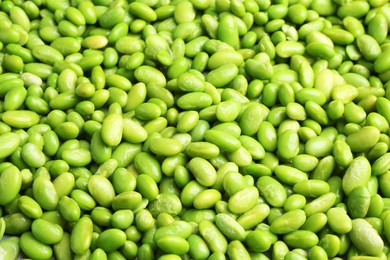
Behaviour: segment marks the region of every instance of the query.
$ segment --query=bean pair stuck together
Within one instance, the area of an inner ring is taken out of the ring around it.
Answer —
[[[115,259],[164,260],[187,259],[316,259],[384,260],[390,258],[390,40],[388,30],[390,23],[390,4],[385,0],[94,0],[0,0],[0,240],[0,259],[17,259],[20,254],[29,259]]]

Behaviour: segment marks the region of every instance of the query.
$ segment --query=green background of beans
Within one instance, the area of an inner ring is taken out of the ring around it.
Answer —
[[[170,259],[323,259],[382,260],[390,258],[390,45],[390,4],[386,0],[47,0],[0,0],[0,259],[15,259],[20,255],[30,259]]]

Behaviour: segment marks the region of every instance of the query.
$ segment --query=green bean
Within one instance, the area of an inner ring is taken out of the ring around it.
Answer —
[[[275,219],[272,223],[270,227],[270,229],[273,233],[280,234],[286,234],[298,229],[305,223],[306,219],[305,212],[302,210],[292,210]]]
[[[219,252],[225,253],[227,249],[227,241],[225,237],[223,235],[212,222],[205,220],[203,220],[203,221],[199,223],[199,230],[200,234],[209,246],[210,250],[213,252],[221,251]]]
[[[20,239],[17,237],[12,237],[5,239],[0,242],[0,247],[2,248],[3,256],[6,257],[13,258],[17,258],[19,254],[20,250],[19,245]]]
[[[357,218],[352,221],[352,228],[350,236],[353,244],[362,251],[367,253],[371,255],[378,255],[382,252],[383,248],[383,242],[382,240],[376,231],[368,222],[363,219]],[[367,236],[358,236],[362,232],[366,232]],[[369,241],[367,240],[368,236],[370,239]]]
[[[47,245],[42,243],[35,238],[31,232],[26,232],[21,236],[20,241],[20,245],[22,252],[26,254],[29,257],[41,259],[45,258],[49,258],[53,255],[53,251],[51,247]]]

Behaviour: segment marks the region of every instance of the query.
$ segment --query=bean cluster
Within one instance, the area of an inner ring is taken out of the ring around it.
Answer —
[[[390,5],[387,0],[29,0],[0,0],[0,240],[0,259],[12,260],[22,255],[28,259],[84,259],[99,260],[254,259],[318,260],[347,258],[353,260],[384,260],[390,257],[390,61]]]

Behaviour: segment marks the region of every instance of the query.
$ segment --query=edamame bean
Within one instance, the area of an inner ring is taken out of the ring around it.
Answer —
[[[242,257],[244,259],[251,259],[251,257],[249,253],[242,243],[238,241],[234,241],[230,242],[227,249],[227,253],[230,258]]]
[[[62,217],[66,220],[72,222],[76,221],[80,218],[81,214],[81,210],[79,206],[75,200],[66,196],[64,196],[60,199],[59,204],[59,210],[61,214]]]
[[[240,127],[242,131],[243,134],[246,135],[251,136],[257,133],[263,118],[263,111],[261,106],[254,104],[249,106],[244,110],[240,116]],[[256,120],[252,119],[255,118]]]
[[[100,233],[98,238],[96,242],[97,247],[103,249],[106,253],[110,253],[122,246],[125,242],[126,238],[125,232],[121,230],[117,229],[108,229]]]
[[[110,206],[115,196],[115,192],[113,187],[109,180],[106,178],[100,175],[94,175],[89,178],[88,183],[88,190],[93,197],[96,201],[98,203],[103,206]]]
[[[287,198],[287,193],[285,189],[282,184],[280,184],[277,180],[272,177],[268,176],[263,176],[258,179],[258,180],[256,184],[260,192],[260,193],[266,200],[269,204],[275,207],[282,207],[284,204]]]
[[[304,210],[307,216],[309,217],[316,213],[326,212],[328,210],[335,204],[336,200],[336,196],[334,193],[330,192],[320,196],[304,206]]]
[[[304,195],[306,197],[317,197],[322,195],[330,191],[330,187],[329,186],[325,181],[319,180],[305,180],[295,184],[293,187],[293,189],[296,193]]]
[[[187,146],[186,150],[186,154],[191,157],[200,157],[206,159],[210,159],[217,156],[220,152],[220,149],[215,145],[211,143],[205,142],[192,142]]]
[[[217,30],[217,38],[222,41],[227,43],[233,47],[237,49],[239,45],[238,30],[237,26],[235,22],[234,16],[230,15],[227,15],[219,22]]]
[[[310,248],[318,244],[319,240],[316,234],[310,231],[302,230],[296,230],[284,236],[284,240],[286,244],[294,248],[301,248],[305,249],[306,248]]]
[[[137,16],[146,21],[153,21],[157,19],[157,16],[153,10],[148,5],[141,3],[137,4],[139,3],[134,4],[134,3],[129,6],[129,7],[132,11],[131,12],[132,14]]]
[[[237,218],[237,222],[245,229],[247,230],[261,223],[268,215],[270,211],[270,209],[268,205],[264,203],[258,203],[260,204],[256,204],[253,208],[248,211],[244,213],[239,217]]]
[[[303,195],[299,194],[291,194],[286,200],[285,205],[284,203],[283,208],[285,211],[289,211],[297,209],[301,209],[305,206],[306,202],[306,198]]]
[[[330,234],[326,234],[325,236],[320,239],[319,246],[321,246],[325,251],[328,256],[333,257],[331,256],[336,256],[339,251],[340,247],[340,239],[335,235]]]
[[[22,177],[21,173],[17,167],[13,165],[11,165],[3,170],[0,175],[0,188],[1,186],[0,197],[1,197],[0,202],[1,205],[6,205],[8,204],[16,198],[20,191],[22,184]]]
[[[137,177],[136,181],[137,189],[142,195],[144,197],[150,200],[152,200],[156,198],[159,193],[159,189],[156,183],[153,178],[149,175],[145,174],[141,174]]]
[[[271,232],[275,233],[276,234],[286,234],[299,229],[305,222],[306,220],[306,216],[304,211],[299,209],[297,210],[292,210],[287,212],[273,221],[270,227]]]
[[[370,202],[370,195],[366,187],[359,186],[354,188],[353,188],[348,197],[347,204],[348,211],[353,218],[365,217],[368,211]]]
[[[358,47],[365,59],[370,60],[374,60],[380,55],[381,51],[379,45],[375,39],[369,35],[359,35],[356,40],[357,42]]]
[[[352,228],[350,233],[350,237],[352,242],[358,249],[371,255],[380,255],[383,249],[383,241],[377,232],[366,220],[359,218],[352,220]],[[367,235],[361,236],[361,235],[363,231]]]
[[[123,128],[123,120],[121,115],[113,113],[109,115],[103,120],[101,133],[102,139],[107,145],[112,146],[117,146],[120,142],[122,138]]]
[[[326,214],[322,213],[316,213],[306,219],[306,222],[302,225],[301,229],[304,230],[308,230],[316,233],[322,229],[324,228],[327,223],[328,220]]]
[[[225,86],[231,82],[237,75],[238,73],[238,69],[236,65],[232,64],[227,64],[222,66],[221,66],[213,70],[207,75],[206,80],[210,83],[216,87],[221,87]]]
[[[142,152],[141,152],[134,156],[134,165],[138,172],[140,173],[144,173],[150,175],[154,180],[154,181],[158,182],[160,181],[162,177],[161,166],[160,166],[158,161],[148,153]]]
[[[246,243],[251,250],[251,251],[258,252],[266,252],[271,246],[272,242],[271,237],[267,236],[266,231],[260,230],[254,230],[249,232],[246,238]]]
[[[215,168],[211,165],[211,163],[204,159],[199,157],[195,157],[189,161],[188,166],[191,172],[199,183],[202,185],[207,186],[205,187],[212,186],[215,182],[217,177]]]
[[[73,228],[71,233],[70,236],[70,247],[72,251],[76,254],[80,255],[86,252],[89,248],[91,244],[92,238],[93,225],[92,220],[88,217],[83,217],[78,220]]]
[[[212,189],[208,189],[203,191],[202,191],[194,197],[193,204],[196,209],[203,209],[212,208],[217,202],[221,200],[222,196],[220,192],[218,190]]]
[[[161,213],[167,213],[172,215],[175,216],[180,214],[183,208],[179,196],[174,193],[160,193],[155,200],[152,201],[149,208],[150,211],[154,217]]]
[[[223,65],[227,61],[229,61],[229,63],[232,63],[238,66],[243,62],[243,57],[238,52],[230,50],[224,50],[215,53],[211,55],[208,61],[208,68],[212,70],[217,68]]]
[[[222,233],[230,239],[233,240],[237,240],[241,241],[245,240],[246,234],[246,233],[243,227],[235,220],[229,215],[225,213],[220,213],[216,215],[215,219],[215,223],[216,225]]]
[[[40,206],[36,201],[31,198],[27,196],[21,196],[20,198],[19,196],[18,203],[19,207],[23,214],[24,214],[28,217],[37,219],[41,217],[43,212],[42,213],[42,209]]]
[[[21,251],[29,257],[37,259],[48,259],[52,256],[53,252],[52,248],[48,245],[44,244],[40,242],[33,236],[32,232],[27,232],[20,236],[20,245]]]
[[[38,123],[39,121],[39,115],[36,113],[32,111],[22,110],[14,110],[12,111],[8,111],[4,112],[2,116],[2,120],[7,124],[14,127],[19,128],[28,128]]]
[[[173,156],[178,154],[182,149],[182,144],[178,141],[176,139],[166,138],[156,138],[151,140],[150,145],[149,147],[152,152],[158,155],[167,156]]]
[[[8,215],[3,218],[5,225],[5,229],[4,233],[12,235],[20,235],[30,230],[32,221],[24,215],[21,213],[12,213],[12,210]]]
[[[355,187],[362,186],[366,186],[369,180],[371,169],[371,167],[368,161],[365,157],[360,157],[360,156],[354,159],[353,159],[348,168],[343,178],[342,184],[343,190],[347,196]]]
[[[291,159],[297,155],[298,155],[299,149],[299,140],[297,132],[293,130],[286,130],[286,131],[282,133],[279,137],[277,141],[277,150],[279,154],[282,158],[287,160]]]
[[[167,253],[171,253],[177,255],[181,255],[187,253],[189,250],[189,243],[183,238],[179,236],[171,235],[167,235],[157,240],[157,246],[165,252]]]
[[[276,175],[278,179],[287,184],[295,184],[301,181],[307,180],[308,178],[307,174],[301,171],[290,166],[284,165],[277,165],[274,170]]]
[[[41,207],[46,210],[52,210],[56,208],[58,204],[59,200],[57,193],[53,184],[50,180],[43,176],[39,176],[34,180],[32,190],[34,197]]]
[[[336,207],[329,209],[326,214],[328,218],[328,223],[331,229],[338,233],[343,234],[345,234],[351,231],[352,227],[352,222],[346,211],[341,208]]]
[[[20,239],[17,237],[11,237],[1,240],[0,245],[0,246],[2,250],[2,255],[7,258],[17,258],[19,255],[20,248],[19,245]]]
[[[374,175],[380,175],[384,173],[388,170],[389,166],[388,168],[389,161],[388,163],[389,157],[390,155],[387,153],[383,155],[376,160],[375,161],[372,165],[372,169],[371,167],[372,173]]]
[[[216,226],[211,222],[207,220],[204,220],[199,223],[199,231],[201,235],[208,245],[210,249],[212,252],[216,252],[221,251],[219,252],[225,253],[227,250],[227,246],[228,244],[226,239]]]
[[[253,187],[247,187],[231,196],[228,202],[229,211],[230,210],[234,213],[244,213],[251,209],[256,203],[258,198],[259,198],[259,192],[257,188]]]
[[[33,221],[31,228],[32,233],[35,238],[42,243],[47,245],[50,244],[55,244],[59,242],[62,238],[63,234],[63,230],[62,227],[57,224],[55,224],[43,219],[37,219]]]

